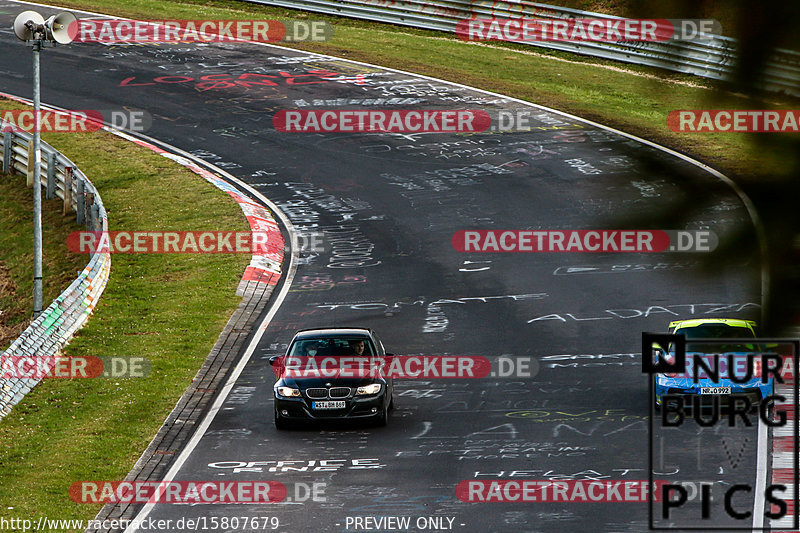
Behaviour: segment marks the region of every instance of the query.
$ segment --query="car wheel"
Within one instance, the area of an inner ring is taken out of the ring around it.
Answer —
[[[388,407],[384,407],[379,414],[376,419],[375,425],[379,427],[385,427],[388,422]]]
[[[278,414],[277,410],[274,415],[274,419],[275,427],[279,430],[286,430],[291,428],[291,424]]]

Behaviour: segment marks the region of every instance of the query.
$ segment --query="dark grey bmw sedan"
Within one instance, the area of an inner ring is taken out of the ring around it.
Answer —
[[[269,360],[278,377],[274,387],[275,424],[278,429],[286,429],[297,422],[324,421],[335,419],[370,420],[382,427],[388,423],[388,411],[393,407],[393,381],[384,374],[386,358],[393,355],[386,353],[382,343],[375,332],[367,328],[319,328],[300,330],[294,336],[284,356],[272,356]]]

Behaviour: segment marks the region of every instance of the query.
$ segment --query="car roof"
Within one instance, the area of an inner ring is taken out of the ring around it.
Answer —
[[[669,328],[671,329],[679,327],[695,327],[708,324],[724,324],[733,327],[738,327],[751,329],[756,327],[756,322],[751,320],[720,318],[703,318],[701,319],[692,319],[673,321],[669,323]]]
[[[314,328],[299,330],[295,333],[294,340],[306,340],[312,338],[354,337],[363,337],[368,338],[372,336],[372,331],[368,328],[342,327],[333,327],[329,328]]]

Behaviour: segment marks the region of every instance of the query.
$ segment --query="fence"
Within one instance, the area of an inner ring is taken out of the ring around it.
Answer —
[[[62,348],[83,325],[93,310],[108,280],[111,260],[109,253],[95,252],[77,279],[50,304],[9,347],[2,355],[3,360],[14,357],[28,357],[51,363]],[[42,141],[41,146],[41,179],[40,186],[45,187],[45,198],[50,199],[57,197],[63,200],[65,214],[75,212],[77,223],[86,225],[87,230],[108,231],[107,216],[100,197],[95,188],[82,172],[68,159]],[[2,136],[2,172],[27,175],[29,188],[33,186],[32,137],[28,133],[4,132]],[[13,378],[0,378],[0,418],[5,417],[16,404],[39,382],[40,378]],[[45,363],[43,370],[48,371]]]
[[[376,21],[438,31],[455,32],[458,21],[477,18],[530,18],[556,20],[586,18],[619,19],[620,17],[524,1],[486,0],[243,0],[248,2]],[[730,79],[737,60],[737,39],[705,34],[703,39],[687,41],[648,42],[642,41],[627,41],[609,42],[525,41],[525,44],[696,75],[702,77],[720,80]],[[764,68],[763,88],[800,97],[800,53],[782,49],[776,51]]]

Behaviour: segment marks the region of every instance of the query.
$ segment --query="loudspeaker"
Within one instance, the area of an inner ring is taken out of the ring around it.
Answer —
[[[61,44],[67,44],[73,41],[74,33],[70,36],[69,26],[77,22],[77,18],[70,12],[62,12],[57,15],[51,16],[45,21],[46,35],[47,40],[51,40]]]
[[[34,32],[29,29],[26,25],[27,22],[31,21],[37,26],[42,26],[45,22],[44,18],[38,13],[34,11],[24,11],[16,17],[13,25],[13,29],[16,36],[21,40],[25,41],[34,39]]]

